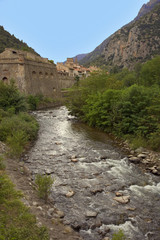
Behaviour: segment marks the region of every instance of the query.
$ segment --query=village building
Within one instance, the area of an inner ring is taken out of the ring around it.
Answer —
[[[59,72],[68,74],[68,76],[74,77],[78,76],[80,78],[87,77],[89,76],[91,72],[96,71],[99,69],[96,67],[92,67],[86,68],[80,65],[79,64],[77,60],[77,58],[75,58],[75,60],[72,58],[67,58],[67,61],[65,63],[59,62],[58,61],[56,68],[57,66],[57,71]]]

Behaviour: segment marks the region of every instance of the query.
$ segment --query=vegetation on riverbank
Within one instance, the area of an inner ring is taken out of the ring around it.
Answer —
[[[4,142],[8,145],[9,149],[8,154],[18,159],[30,142],[36,138],[38,129],[38,124],[32,116],[27,113],[28,105],[25,97],[21,95],[13,83],[9,85],[6,85],[2,82],[0,82],[0,141]],[[29,213],[29,209],[19,200],[22,198],[22,193],[14,189],[14,186],[8,177],[5,172],[5,167],[2,155],[0,155],[0,239],[3,240],[7,239],[10,240],[16,239],[17,240],[29,240],[48,240],[49,238],[47,231],[45,227],[38,227],[36,223],[36,217]]]
[[[142,65],[138,64],[135,67],[134,71],[130,71],[127,69],[123,69],[122,71],[109,74],[106,72],[94,73],[89,77],[80,81],[78,85],[75,86],[68,91],[66,104],[73,115],[75,115],[83,121],[94,127],[101,129],[108,133],[112,133],[117,136],[125,140],[127,140],[136,148],[140,146],[146,147],[158,151],[160,150],[160,56],[158,56]]]
[[[29,210],[20,200],[22,197],[22,193],[18,191],[16,191],[13,184],[8,177],[5,172],[5,168],[2,156],[0,156],[0,239],[3,240],[14,240],[12,239],[20,240],[24,239],[25,240],[47,240],[49,239],[47,231],[48,230],[44,227],[38,227],[36,224],[36,218],[29,211]]]
[[[0,141],[4,142],[9,146],[10,150],[9,152],[12,157],[19,157],[27,146],[29,142],[35,139],[36,138],[39,126],[35,119],[30,115],[27,113],[28,105],[26,99],[17,89],[13,83],[9,84],[11,85],[6,85],[2,82],[0,82]]]

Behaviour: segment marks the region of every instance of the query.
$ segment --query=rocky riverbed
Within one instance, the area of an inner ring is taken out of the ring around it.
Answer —
[[[151,166],[148,153],[144,151],[138,152],[132,152],[132,156],[127,156],[107,135],[99,131],[77,122],[69,115],[66,107],[61,107],[54,110],[39,111],[34,113],[40,124],[40,128],[38,140],[28,154],[24,158],[25,165],[31,172],[33,181],[37,173],[52,175],[54,182],[52,189],[51,200],[61,216],[64,224],[71,226],[74,230],[78,231],[83,239],[88,240],[94,240],[111,239],[112,234],[120,229],[123,230],[128,239],[135,240],[160,240],[160,213],[159,209],[160,203],[160,182],[159,171],[157,163]],[[149,168],[155,167],[154,173],[151,168],[146,172],[136,164],[131,162],[139,162],[143,163],[145,161]],[[149,172],[152,171],[156,176]]]

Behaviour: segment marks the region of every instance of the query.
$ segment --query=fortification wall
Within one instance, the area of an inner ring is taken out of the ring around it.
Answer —
[[[45,96],[54,97],[60,96],[60,87],[57,69],[55,64],[47,61],[49,60],[21,51],[15,51],[12,49],[6,49],[0,56],[0,79],[7,83],[12,79],[14,79],[16,84],[20,91],[25,93],[34,95],[41,94]]]
[[[7,83],[9,83],[12,78],[15,82],[20,91],[25,92],[26,92],[26,88],[25,75],[24,63],[22,61],[20,62],[18,58],[14,58],[16,59],[0,59],[0,79]]]
[[[66,73],[59,73],[58,71],[59,84],[61,89],[68,88],[72,87],[74,85],[75,81],[74,77],[72,76],[70,76]]]
[[[56,68],[54,64],[44,63],[40,63],[29,60],[25,60],[25,75],[26,87],[27,93],[34,94],[32,95],[42,94],[46,96],[52,96],[54,97],[59,96],[60,92],[60,87],[59,83],[58,74]]]
[[[72,77],[67,73],[58,72],[55,64],[48,62],[48,59],[42,58],[33,54],[27,53],[20,50],[16,51],[12,49],[7,49],[2,53],[0,55],[0,79],[7,83],[12,79],[14,79],[17,86],[20,91],[26,94],[31,94],[33,95],[42,94],[49,97],[61,97],[61,89],[72,87],[75,82],[74,77]]]

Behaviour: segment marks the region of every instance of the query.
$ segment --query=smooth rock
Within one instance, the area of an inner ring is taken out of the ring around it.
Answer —
[[[73,190],[71,190],[67,192],[66,197],[71,197],[75,194]]]
[[[34,205],[32,206],[38,206],[38,203],[36,202],[31,203]]]
[[[54,208],[50,208],[47,213],[50,215],[52,215],[54,213],[55,209]]]
[[[145,149],[142,147],[140,147],[134,151],[137,153],[141,153],[144,152]]]
[[[120,197],[116,197],[112,200],[114,200],[120,203],[125,204],[129,202],[130,198],[130,196],[122,196]]]
[[[63,211],[57,210],[59,211],[56,211],[57,214],[59,218],[64,218],[65,215]]]
[[[132,208],[127,208],[127,210],[131,211],[135,211],[137,209],[134,207]]]
[[[100,219],[99,218],[94,220],[96,221],[91,225],[91,229],[94,230],[96,228],[98,228],[102,226],[102,223]]]
[[[41,206],[39,206],[36,208],[42,211],[43,210]]]
[[[123,193],[117,192],[115,193],[117,197],[123,196]]]
[[[78,162],[78,159],[74,158],[70,160],[72,161],[70,162]]]
[[[94,211],[88,210],[85,215],[87,217],[95,217],[99,214],[98,213]]]
[[[146,154],[140,153],[142,154],[137,154],[139,155],[136,157],[141,158],[143,159],[147,157]]]
[[[140,158],[136,157],[130,157],[129,160],[134,163],[139,163],[140,162]]]

